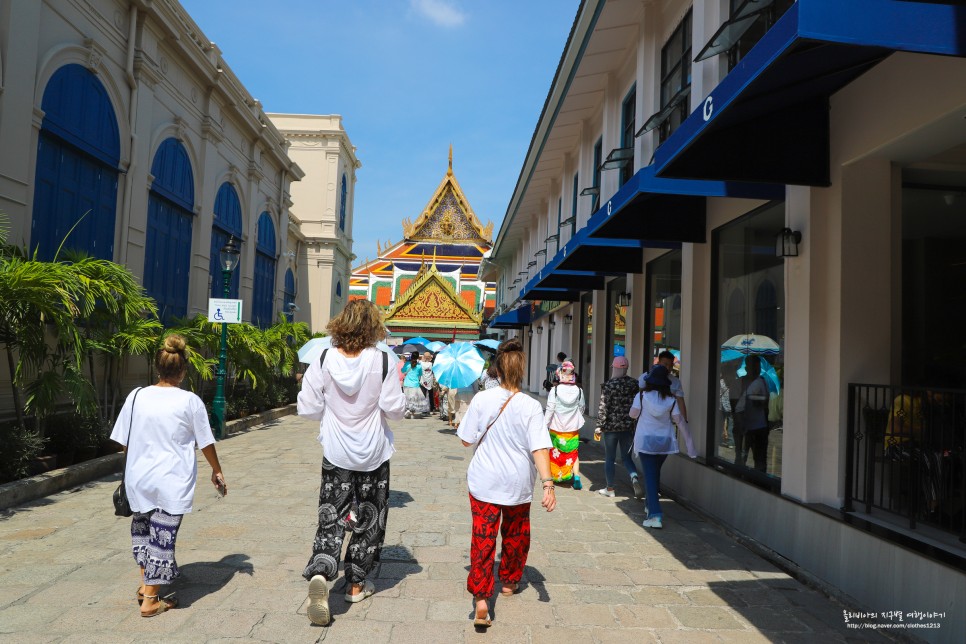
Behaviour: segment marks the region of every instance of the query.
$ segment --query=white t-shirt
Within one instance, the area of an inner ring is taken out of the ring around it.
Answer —
[[[325,458],[335,466],[351,471],[372,472],[394,454],[393,436],[386,419],[401,419],[405,411],[406,400],[393,373],[394,365],[390,364],[387,378],[382,381],[383,353],[377,348],[366,348],[357,357],[345,357],[335,349],[328,350],[322,367],[318,361],[311,364],[304,374],[297,407],[298,415],[321,421],[318,440],[323,445]]]
[[[147,512],[154,509],[161,509],[170,514],[179,515],[191,512],[197,476],[197,459],[194,448],[202,449],[215,442],[209,423],[206,409],[201,399],[193,393],[176,387],[149,386],[132,391],[127,397],[112,431],[111,439],[128,447],[126,464],[125,485],[129,502],[134,512]],[[132,401],[134,401],[132,431]]]
[[[543,421],[543,411],[538,401],[523,393],[517,393],[498,417],[500,409],[510,396],[510,392],[502,387],[481,391],[473,398],[456,434],[466,443],[476,444],[485,431],[487,435],[474,449],[474,455],[467,472],[469,492],[478,500],[499,505],[510,506],[531,502],[536,476],[532,453],[537,450],[551,448],[550,436]],[[485,430],[492,421],[492,428]]]

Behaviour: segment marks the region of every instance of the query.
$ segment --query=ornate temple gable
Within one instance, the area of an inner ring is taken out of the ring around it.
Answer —
[[[408,218],[402,221],[405,239],[412,241],[451,242],[462,243],[483,243],[488,249],[492,241],[493,223],[489,222],[484,227],[473,212],[452,170],[452,147],[450,147],[449,169],[422,213],[414,223]]]
[[[441,274],[434,265],[427,265],[414,280],[401,297],[388,311],[385,318],[386,324],[406,324],[421,321],[425,322],[429,321],[438,326],[454,325],[463,326],[480,326],[483,314],[474,312]]]

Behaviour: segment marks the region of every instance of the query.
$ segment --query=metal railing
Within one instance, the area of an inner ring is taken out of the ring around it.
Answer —
[[[966,434],[966,391],[949,389],[896,387],[884,385],[849,384],[846,459],[845,511],[851,512],[861,505],[867,514],[882,511],[902,520],[913,530],[921,523],[952,534],[966,542],[966,477],[964,453]]]

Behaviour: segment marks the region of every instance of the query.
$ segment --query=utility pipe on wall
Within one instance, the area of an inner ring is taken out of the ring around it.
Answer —
[[[137,166],[137,136],[135,132],[138,98],[137,81],[134,75],[134,60],[136,44],[138,7],[132,3],[129,13],[129,29],[127,55],[125,69],[125,76],[130,89],[129,110],[129,126],[130,136],[129,163],[125,174],[124,193],[122,209],[122,219],[124,223],[121,228],[120,261],[123,266],[127,264],[129,234],[131,222],[131,205],[133,197],[133,190],[134,172]]]

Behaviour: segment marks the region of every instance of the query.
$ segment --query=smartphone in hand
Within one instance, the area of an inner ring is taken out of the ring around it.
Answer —
[[[219,494],[223,497],[227,494],[227,486],[225,482],[221,476],[217,474],[216,479],[216,488]]]

